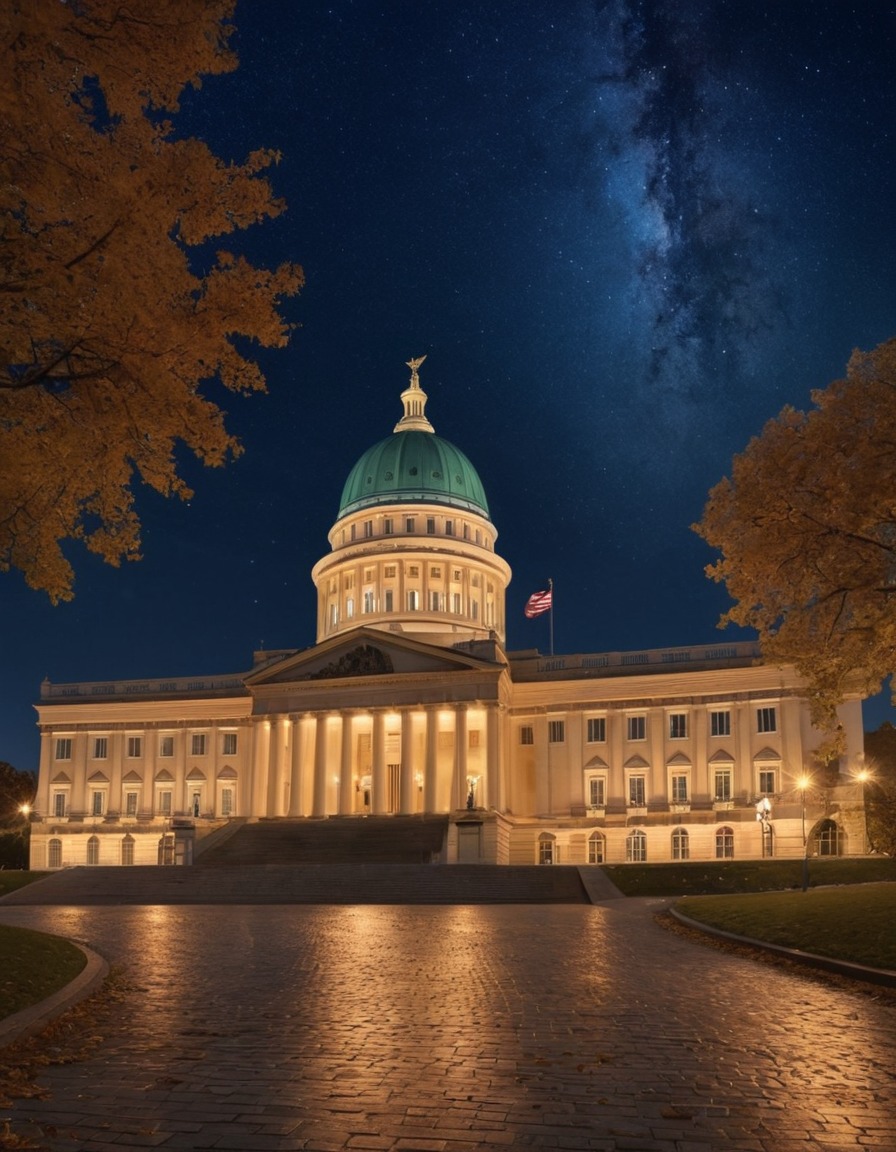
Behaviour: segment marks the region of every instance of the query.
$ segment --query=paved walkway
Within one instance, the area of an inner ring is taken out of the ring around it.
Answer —
[[[654,924],[658,901],[614,900],[602,905],[427,907],[220,906],[0,907],[0,920],[75,937],[125,969],[135,991],[102,1046],[81,1063],[48,1069],[41,1077],[47,1099],[18,1101],[8,1113],[13,1133],[39,1134],[51,1152],[105,1152],[110,1149],[363,1150],[466,1152],[502,1147],[637,1152],[834,1152],[896,1148],[896,1010],[869,997],[692,943]]]

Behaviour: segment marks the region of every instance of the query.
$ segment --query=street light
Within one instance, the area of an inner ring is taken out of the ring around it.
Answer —
[[[802,774],[797,781],[797,787],[800,791],[801,801],[801,822],[803,845],[804,850],[802,872],[802,891],[807,891],[809,878],[809,866],[808,861],[809,849],[806,831],[806,791],[811,783],[811,779],[808,775]]]

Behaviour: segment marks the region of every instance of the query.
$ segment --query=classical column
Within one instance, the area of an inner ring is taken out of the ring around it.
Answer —
[[[340,815],[351,815],[354,810],[354,791],[355,787],[353,767],[354,763],[354,746],[353,713],[346,710],[342,714],[340,770],[338,811]]]
[[[468,750],[467,721],[467,704],[456,704],[455,709],[455,725],[454,758],[452,788],[452,806],[456,809],[465,808],[468,794],[467,768]]]
[[[434,706],[428,706],[425,711],[426,723],[426,755],[424,773],[424,811],[429,814],[438,811],[438,796],[437,792],[438,774],[438,708]]]
[[[271,721],[268,755],[268,771],[265,810],[258,815],[273,817],[280,815],[280,798],[281,792],[280,781],[282,772],[286,722],[284,717],[279,717]]]
[[[500,714],[498,705],[491,703],[486,706],[486,776],[484,796],[487,809],[503,811],[503,776],[500,758]]]
[[[258,817],[265,815],[265,808],[267,792],[270,737],[270,721],[264,719],[255,724],[253,736],[253,782],[251,816]],[[177,735],[182,736],[182,732]]]
[[[373,714],[372,766],[372,787],[371,808],[374,815],[383,814],[387,811],[386,780],[385,721],[385,715],[382,709],[374,709]]]
[[[400,789],[400,814],[411,814],[415,812],[415,794],[416,790],[413,757],[413,714],[411,709],[401,709]]]
[[[302,718],[299,714],[289,718],[293,723],[293,741],[290,745],[289,754],[289,808],[286,815],[291,817],[304,816],[302,804]]]
[[[315,745],[314,768],[313,798],[312,817],[322,817],[326,815],[327,780],[327,725],[329,712],[317,713],[315,729]]]
[[[548,741],[549,731],[547,714],[543,711],[536,714],[534,718],[535,768],[535,815],[544,816],[551,813],[551,749]]]

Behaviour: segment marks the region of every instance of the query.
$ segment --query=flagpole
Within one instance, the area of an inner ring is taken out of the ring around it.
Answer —
[[[549,591],[551,592],[550,613],[550,654],[552,658],[554,654],[554,642],[553,619],[553,582],[551,578],[549,578]]]

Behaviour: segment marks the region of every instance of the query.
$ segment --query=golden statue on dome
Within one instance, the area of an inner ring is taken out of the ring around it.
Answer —
[[[418,387],[419,385],[418,369],[426,359],[426,355],[417,358],[413,358],[405,364],[411,369],[411,387]]]

